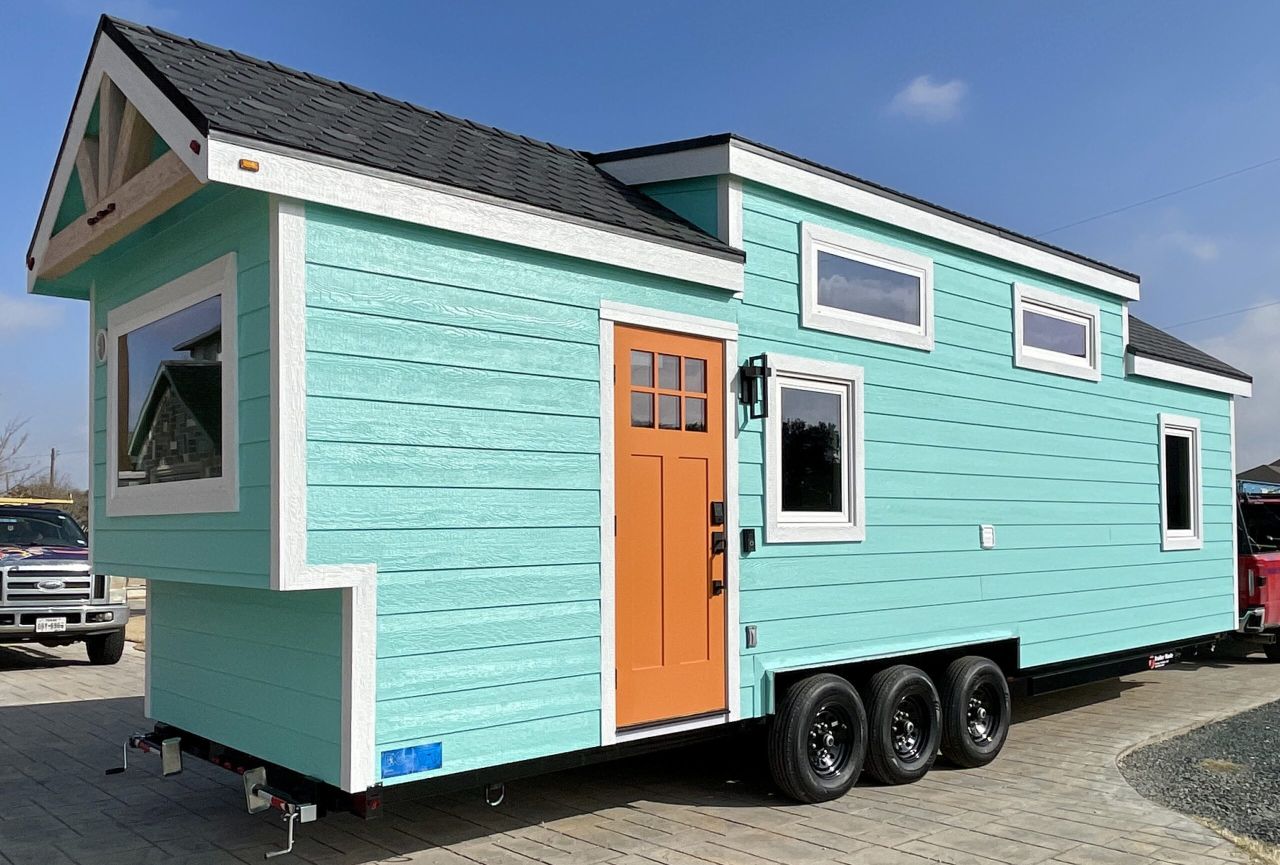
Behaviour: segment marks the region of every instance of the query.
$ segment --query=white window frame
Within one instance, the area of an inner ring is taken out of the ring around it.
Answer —
[[[1014,363],[1019,367],[1094,381],[1101,381],[1102,342],[1101,337],[1101,311],[1098,305],[1020,283],[1013,283],[1013,305]],[[1079,358],[1062,353],[1024,345],[1024,311],[1085,325],[1087,357]]]
[[[227,512],[238,510],[238,417],[236,288],[237,284],[236,254],[231,252],[108,312],[107,320],[108,352],[107,362],[106,507],[108,517],[171,514]],[[215,296],[221,296],[222,381],[222,476],[129,487],[118,486],[118,373],[121,336]]]
[[[929,351],[934,349],[933,298],[933,262],[931,258],[871,240],[810,223],[802,223],[801,287],[802,301],[801,306],[803,327]],[[920,281],[920,323],[915,325],[820,304],[818,300],[818,257],[820,252],[915,277]]]
[[[1193,418],[1161,413],[1159,417],[1159,463],[1161,544],[1163,550],[1197,550],[1203,548],[1203,485],[1201,451],[1200,420]],[[1191,530],[1172,530],[1168,524],[1168,492],[1166,480],[1166,438],[1171,435],[1189,439],[1189,490],[1191,497]]]
[[[863,415],[864,369],[859,366],[769,353],[768,361],[774,372],[768,381],[770,411],[766,424],[766,543],[815,542],[859,542],[865,540],[865,456]],[[841,512],[782,512],[781,499],[781,391],[784,386],[841,394],[844,432],[841,443],[842,463],[846,470],[842,491],[844,502]]]

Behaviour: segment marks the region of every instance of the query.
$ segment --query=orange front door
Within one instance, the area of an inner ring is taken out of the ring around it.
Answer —
[[[616,541],[616,720],[623,727],[725,710],[726,704],[725,630],[725,553],[713,553],[713,533],[726,531],[724,525],[713,525],[712,504],[724,502],[724,344],[715,340],[621,326],[615,326]]]

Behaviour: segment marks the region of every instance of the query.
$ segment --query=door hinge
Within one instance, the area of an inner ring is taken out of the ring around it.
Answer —
[[[617,515],[615,514],[613,518],[613,533],[616,538],[617,532]]]

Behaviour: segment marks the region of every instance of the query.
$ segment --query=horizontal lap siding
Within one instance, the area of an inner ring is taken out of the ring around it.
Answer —
[[[269,267],[267,198],[260,194],[214,186],[172,210],[95,260],[94,328],[105,328],[109,311],[231,251],[237,253],[238,431],[239,511],[230,513],[116,517],[106,516],[105,495],[109,481],[106,474],[107,375],[105,363],[93,367],[93,493],[92,546],[95,566],[103,572],[144,578],[264,588],[269,582],[270,470]]]
[[[726,294],[348,213],[308,207],[307,321],[308,555],[312,563],[374,562],[378,568],[376,749],[442,742],[443,774],[600,744],[600,534],[599,305],[605,298],[722,319],[732,310]]]
[[[341,597],[337,590],[281,593],[267,590],[153,581],[149,585],[150,638],[147,646],[150,668],[151,715],[156,719],[335,784],[339,783],[341,748]]]
[[[744,194],[745,295],[740,313],[741,353],[777,352],[858,364],[865,368],[867,540],[854,544],[764,544],[741,563],[741,621],[758,626],[758,647],[743,652],[743,683],[762,685],[766,670],[1009,636],[1020,638],[1023,665],[1038,665],[1233,628],[1232,505],[1228,399],[1211,394],[1123,376],[1122,305],[1112,298],[778,193],[749,185]],[[799,222],[812,221],[934,258],[936,349],[925,352],[803,328],[799,324]],[[1015,279],[1099,304],[1103,311],[1103,379],[1094,383],[1013,367],[1011,284]],[[1161,552],[1157,415],[1163,411],[1201,419],[1206,545],[1199,551]],[[741,524],[763,533],[765,499],[761,423],[749,422],[741,431]],[[980,551],[978,525],[995,524],[998,548]]]

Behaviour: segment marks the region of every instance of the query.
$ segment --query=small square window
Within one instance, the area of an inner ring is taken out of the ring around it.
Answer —
[[[705,432],[707,428],[706,399],[686,396],[685,401],[685,427],[686,431]]]
[[[654,424],[654,417],[653,394],[646,392],[631,392],[631,427],[652,428]]]
[[[630,354],[631,382],[632,386],[647,387],[653,387],[653,353],[632,350]]]
[[[1169,550],[1201,549],[1203,545],[1202,490],[1199,435],[1200,425],[1197,419],[1161,414],[1159,418],[1161,524],[1162,532],[1162,549]]]
[[[680,374],[681,358],[677,356],[660,354],[658,358],[658,387],[670,390],[680,390]]]
[[[706,361],[700,358],[685,358],[684,362],[685,378],[685,391],[693,393],[706,393]]]
[[[659,396],[659,425],[660,429],[677,430],[681,429],[681,397],[663,394]]]
[[[1019,367],[1095,381],[1101,378],[1101,322],[1099,306],[1025,285],[1014,283],[1013,290],[1014,335],[1014,364]]]

